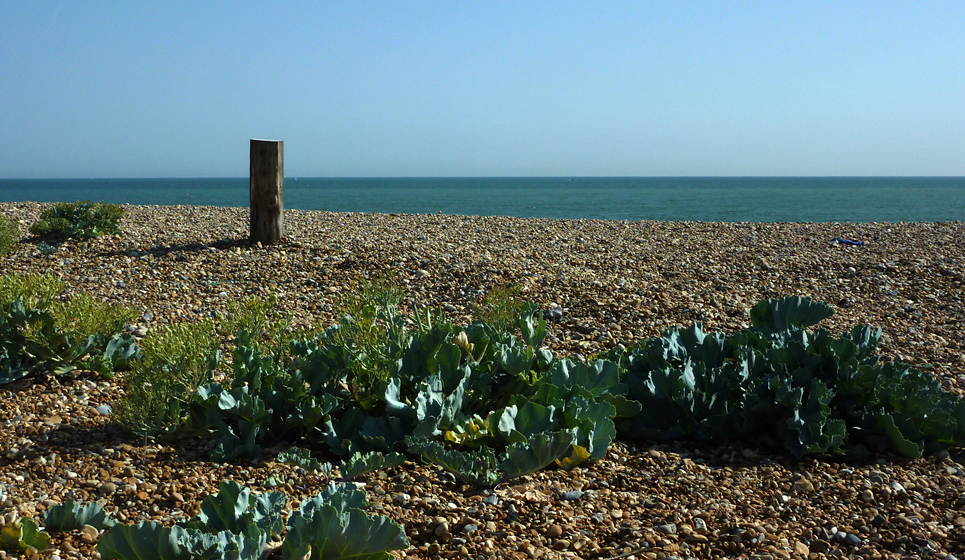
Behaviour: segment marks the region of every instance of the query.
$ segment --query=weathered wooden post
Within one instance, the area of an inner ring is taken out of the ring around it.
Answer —
[[[284,141],[257,140],[253,138],[250,142],[250,243],[260,242],[264,245],[277,243],[284,235],[283,196],[284,168],[283,161]]]

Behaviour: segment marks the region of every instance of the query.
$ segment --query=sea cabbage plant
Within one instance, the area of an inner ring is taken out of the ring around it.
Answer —
[[[78,369],[94,370],[107,377],[112,376],[116,370],[126,369],[141,356],[133,336],[125,331],[137,313],[128,306],[104,303],[85,294],[74,294],[68,297],[63,296],[66,284],[51,275],[33,274],[0,276],[0,385],[41,370],[62,374]]]
[[[751,310],[752,327],[727,336],[703,332],[698,324],[688,329],[671,328],[663,336],[640,343],[617,357],[625,367],[630,397],[642,403],[642,413],[619,424],[623,436],[662,440],[740,438],[782,447],[797,457],[814,454],[844,455],[857,459],[888,451],[914,458],[945,445],[965,445],[965,401],[943,391],[934,377],[901,363],[880,363],[875,351],[882,331],[861,324],[839,337],[813,325],[834,314],[831,306],[800,297],[764,300]]]
[[[291,339],[283,352],[262,347],[242,328],[236,337],[230,377],[198,386],[177,429],[211,437],[214,459],[259,458],[267,442],[320,447],[343,459],[342,477],[356,476],[392,456],[398,462],[404,453],[444,467],[469,484],[486,487],[549,467],[569,468],[604,457],[615,437],[651,440],[701,440],[742,439],[771,445],[795,456],[830,454],[859,458],[890,451],[914,457],[941,446],[965,444],[965,403],[942,390],[933,378],[905,364],[880,364],[874,353],[881,331],[861,325],[839,337],[814,326],[832,314],[831,307],[801,297],[761,301],[751,312],[752,327],[728,335],[704,331],[700,325],[671,328],[662,335],[590,360],[558,357],[542,345],[548,330],[537,305],[526,305],[518,318],[516,334],[481,323],[456,326],[439,313],[423,312],[391,333],[392,359],[384,363],[387,377],[372,376],[366,386],[356,374],[361,347],[344,337],[345,322],[315,335]],[[306,452],[290,450],[278,458],[314,470],[335,472]]]
[[[50,239],[63,239],[72,238],[85,240],[104,235],[121,233],[119,223],[124,213],[123,209],[116,205],[104,203],[96,203],[89,201],[79,201],[74,203],[56,203],[44,209],[41,213],[39,218],[30,228],[30,232],[38,237]]]
[[[198,516],[169,527],[150,521],[143,521],[133,525],[116,525],[99,538],[97,550],[103,560],[168,560],[194,558],[235,558],[239,560],[257,560],[273,549],[266,547],[270,538],[284,537],[280,550],[283,559],[342,560],[390,560],[392,551],[408,548],[403,528],[395,522],[383,516],[372,517],[363,511],[367,504],[364,493],[351,484],[331,486],[313,498],[304,501],[284,520],[283,513],[289,499],[280,492],[255,493],[233,481],[221,481],[219,492],[203,499]]]
[[[44,518],[45,528],[49,531],[67,531],[80,530],[85,525],[89,525],[99,530],[110,528],[116,525],[117,521],[105,511],[99,503],[93,502],[83,505],[69,498],[64,503],[51,506],[47,511]]]

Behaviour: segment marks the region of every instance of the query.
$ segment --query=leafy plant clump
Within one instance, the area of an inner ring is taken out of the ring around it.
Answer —
[[[16,222],[0,215],[0,254],[12,253],[16,249],[19,239],[19,229]]]
[[[30,228],[31,233],[41,238],[58,239],[90,239],[98,236],[110,234],[120,234],[119,222],[124,212],[119,206],[105,203],[95,203],[88,201],[81,201],[73,203],[57,203],[43,210],[39,218]]]
[[[497,285],[486,293],[480,302],[472,307],[473,315],[476,322],[486,324],[500,331],[507,332],[515,329],[519,315],[525,309],[525,304],[518,286]]]
[[[115,525],[99,539],[97,550],[103,560],[143,560],[173,558],[237,558],[241,560],[256,560],[266,556],[266,545],[271,537],[280,538],[284,531],[285,537],[280,547],[283,559],[301,558],[335,560],[361,559],[386,560],[393,558],[391,551],[407,549],[408,543],[401,525],[383,516],[373,517],[363,512],[367,504],[365,494],[353,485],[330,486],[316,497],[303,501],[285,520],[282,514],[288,502],[288,497],[276,490],[258,495],[232,481],[222,481],[218,493],[205,498],[196,517],[167,528],[151,521],[130,525]]]
[[[209,319],[193,323],[175,323],[150,333],[140,342],[143,359],[135,363],[124,379],[125,395],[115,404],[114,420],[133,433],[144,436],[154,435],[179,425],[192,399],[200,387],[212,381],[214,372],[220,363],[220,354],[214,321]]]
[[[943,392],[936,380],[904,364],[880,364],[874,355],[880,331],[862,325],[839,337],[813,326],[833,313],[829,306],[799,298],[762,301],[751,312],[752,327],[730,335],[704,332],[699,325],[674,329],[622,351],[610,351],[590,361],[557,357],[541,345],[548,331],[538,306],[527,304],[517,319],[518,336],[484,323],[458,327],[439,314],[416,315],[416,321],[394,320],[383,345],[385,374],[360,383],[358,362],[367,359],[354,338],[344,336],[354,323],[345,320],[323,332],[292,338],[283,352],[259,345],[249,331],[240,327],[232,349],[232,373],[221,381],[182,383],[165,402],[165,427],[212,438],[213,459],[259,458],[263,447],[287,444],[323,447],[346,460],[339,469],[345,478],[402,460],[400,452],[442,466],[467,483],[484,487],[553,466],[566,469],[603,457],[615,437],[655,440],[736,439],[769,443],[799,457],[817,454],[842,454],[855,459],[892,451],[914,458],[940,446],[965,444],[965,401]],[[294,447],[277,459],[330,474],[334,467],[320,462],[303,449]],[[376,306],[374,317],[392,316]]]
[[[115,371],[129,367],[140,355],[133,337],[124,331],[137,313],[127,306],[106,304],[83,294],[75,294],[66,299],[61,296],[66,286],[63,282],[50,275],[9,275],[0,277],[0,384],[8,383],[41,369],[61,373],[79,369],[95,370],[108,377]]]
[[[547,331],[537,306],[528,306],[517,322],[523,340],[480,323],[461,328],[431,314],[419,319],[412,330],[399,326],[397,359],[389,364],[389,379],[364,386],[352,381],[359,349],[341,336],[344,322],[315,337],[291,342],[287,356],[270,355],[251,343],[250,338],[239,334],[233,354],[231,383],[212,383],[198,388],[182,430],[213,436],[213,458],[226,460],[259,456],[264,442],[324,442],[333,454],[352,457],[350,465],[342,465],[347,477],[379,464],[379,454],[403,451],[443,465],[468,482],[485,485],[537,471],[553,463],[570,468],[586,460],[602,457],[616,433],[613,417],[636,414],[639,405],[627,400],[615,363],[590,364],[555,359],[549,351],[540,348]],[[301,453],[287,453],[283,460],[321,469],[314,459]]]
[[[49,508],[46,513],[44,519],[45,528],[49,531],[65,531],[80,530],[85,525],[90,525],[97,529],[106,529],[116,525],[117,521],[105,511],[99,503],[93,502],[83,506],[69,497],[64,503],[55,505]]]
[[[348,383],[366,386],[387,379],[395,362],[401,354],[405,323],[400,307],[404,297],[404,291],[386,276],[381,276],[360,282],[354,289],[342,295],[336,302],[336,313],[340,320],[338,328],[331,330],[329,334],[333,342],[346,350],[349,354],[350,367],[352,374]]]
[[[740,438],[782,447],[797,457],[812,454],[837,454],[857,460],[888,451],[914,458],[944,445],[965,445],[965,401],[943,391],[936,379],[905,364],[880,363],[874,354],[881,331],[861,324],[840,338],[813,326],[834,313],[828,305],[797,297],[761,301],[751,311],[753,327],[728,336],[703,332],[698,324],[688,329],[672,328],[661,337],[645,341],[616,356],[625,368],[630,397],[642,403],[642,413],[620,424],[623,435],[659,440]]]

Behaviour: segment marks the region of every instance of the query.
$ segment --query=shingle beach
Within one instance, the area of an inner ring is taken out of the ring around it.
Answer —
[[[285,211],[286,240],[265,248],[248,244],[248,208],[125,206],[121,236],[64,242],[54,254],[43,254],[26,233],[44,205],[33,203],[0,203],[0,215],[18,221],[24,242],[13,255],[0,255],[0,274],[42,272],[57,275],[74,291],[134,306],[142,318],[131,328],[139,337],[164,324],[212,316],[247,296],[275,294],[282,310],[293,313],[296,325],[324,328],[334,323],[333,301],[363,278],[387,274],[406,289],[405,309],[439,308],[460,325],[472,321],[472,305],[495,286],[518,286],[524,298],[558,314],[546,343],[555,353],[587,355],[657,335],[668,327],[701,321],[705,330],[732,332],[749,325],[749,309],[761,299],[801,294],[832,305],[837,313],[820,325],[839,335],[860,322],[883,328],[882,358],[910,363],[937,377],[945,389],[961,396],[965,387],[965,224],[956,223],[733,223],[567,220]],[[965,451],[959,448],[915,460],[888,455],[865,465],[801,459],[741,441],[717,445],[616,442],[605,459],[574,471],[548,470],[483,491],[459,484],[441,469],[412,462],[364,478],[371,510],[402,523],[410,541],[409,558],[875,558],[965,558]],[[321,491],[323,481],[298,476],[294,467],[273,462],[221,464],[208,461],[202,440],[159,445],[125,435],[94,408],[120,398],[123,376],[107,381],[85,373],[75,379],[39,376],[0,387],[0,481],[7,489],[0,513],[8,523],[23,514],[42,520],[43,510],[68,498],[102,502],[107,510],[126,523],[148,518],[169,522],[196,514],[202,499],[228,477],[258,490],[272,472],[302,481],[282,488],[296,502]],[[92,558],[96,536],[77,532],[55,535],[43,558]]]

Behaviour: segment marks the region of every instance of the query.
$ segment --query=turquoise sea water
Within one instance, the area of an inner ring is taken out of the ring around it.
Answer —
[[[626,178],[601,177],[549,178],[285,178],[284,205],[291,209],[392,213],[438,213],[468,215],[498,215],[524,217],[609,219],[620,220],[785,222],[965,221],[965,177],[870,177],[770,178],[766,177]],[[149,205],[203,205],[247,207],[249,203],[248,178],[190,179],[0,179],[0,202],[19,201],[45,202],[86,200]]]

